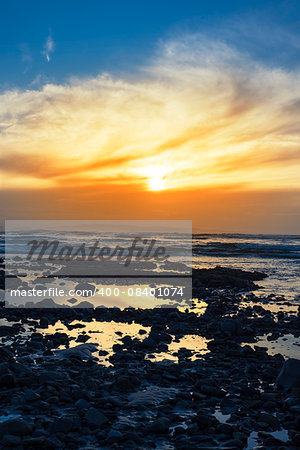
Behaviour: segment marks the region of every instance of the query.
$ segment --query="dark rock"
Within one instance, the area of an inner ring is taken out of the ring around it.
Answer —
[[[81,291],[82,293],[81,297],[87,297],[92,296],[94,291],[95,291],[95,286],[86,282],[79,282],[75,287],[75,291]]]
[[[206,429],[210,427],[216,421],[215,417],[212,416],[203,411],[199,411],[197,412],[196,421],[198,426],[200,430]]]
[[[111,442],[117,442],[123,439],[123,436],[121,432],[117,430],[113,429],[112,430],[111,429],[107,435],[107,439]]]
[[[169,421],[166,417],[162,417],[160,418],[155,420],[146,427],[147,432],[155,434],[163,434],[168,433],[169,429],[170,422]]]
[[[99,427],[108,421],[108,419],[102,412],[102,411],[96,408],[92,407],[91,406],[85,415],[85,417],[89,425],[95,426]]]
[[[226,319],[225,321],[221,323],[221,329],[224,333],[225,334],[229,336],[239,336],[241,333],[241,324],[239,320],[237,319]]]
[[[197,283],[203,286],[212,288],[235,288],[240,289],[253,290],[258,287],[252,282],[262,280],[268,276],[264,273],[258,272],[250,272],[237,269],[226,268],[218,266],[212,269],[193,269],[193,284]]]
[[[39,324],[40,328],[47,328],[49,323],[48,320],[48,318],[46,317],[42,317],[40,320]]]
[[[49,429],[49,431],[51,434],[62,433],[67,433],[72,430],[73,425],[73,421],[72,417],[65,416],[61,416],[52,423]]]
[[[23,419],[21,418],[13,418],[11,419],[7,419],[0,423],[0,435],[8,435],[21,436],[30,435],[32,430],[32,425]]]
[[[277,386],[281,387],[285,391],[290,391],[291,389],[300,387],[300,360],[298,359],[290,358],[284,362],[283,366],[277,378],[276,382]]]
[[[15,387],[17,382],[15,377],[12,373],[8,373],[6,374],[2,374],[4,375],[0,376],[0,387],[12,388]]]
[[[275,417],[271,414],[265,413],[261,413],[258,417],[258,422],[261,422],[266,423],[271,426],[276,428],[280,428],[280,424],[277,418]]]
[[[90,407],[90,403],[84,399],[82,397],[81,399],[77,400],[75,404],[75,407],[81,409],[86,409]]]
[[[226,394],[227,393],[223,390],[219,388],[214,386],[202,384],[200,388],[201,392],[206,395],[219,398],[224,397]]]
[[[243,442],[237,439],[233,439],[229,441],[226,441],[225,446],[225,448],[229,448],[234,449],[239,448],[243,448],[244,446]]]
[[[10,447],[14,447],[19,445],[22,443],[22,439],[18,436],[14,435],[5,435],[2,440],[2,445],[5,446]]]
[[[83,343],[87,342],[90,338],[90,336],[83,334],[81,335],[79,335],[76,341],[77,342],[83,342]]]

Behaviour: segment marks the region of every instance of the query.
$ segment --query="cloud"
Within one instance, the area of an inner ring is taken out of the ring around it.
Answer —
[[[46,58],[47,62],[50,62],[51,56],[51,55],[54,51],[55,47],[55,43],[50,33],[48,36],[43,48],[42,55]]]
[[[245,53],[228,44],[197,34],[162,42],[156,55],[131,77],[118,78],[105,74],[90,78],[74,78],[63,84],[43,84],[39,90],[13,90],[4,92],[0,97],[0,153],[2,157],[2,176],[5,180],[5,186],[44,187],[102,183],[106,180],[110,183],[124,183],[146,188],[157,169],[163,175],[166,188],[186,189],[238,185],[248,189],[300,189],[299,128],[300,92],[299,69],[274,68],[257,61]],[[48,49],[48,57],[53,49],[52,44]]]
[[[24,72],[22,73],[25,73],[31,68],[33,60],[31,52],[29,47],[26,43],[22,43],[19,47],[21,52],[21,59],[25,66]]]

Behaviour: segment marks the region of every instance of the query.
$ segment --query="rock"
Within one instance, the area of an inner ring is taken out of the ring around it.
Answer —
[[[48,320],[48,318],[47,317],[43,317],[40,319],[39,326],[41,328],[47,328],[49,323]]]
[[[74,347],[68,349],[56,350],[55,353],[56,356],[61,359],[69,358],[73,356],[77,357],[83,360],[86,360],[93,359],[93,357],[92,353],[98,351],[97,344],[87,343],[85,344],[81,344]]]
[[[41,436],[37,437],[27,437],[23,439],[23,442],[22,442],[25,448],[35,448],[33,449],[39,448],[43,448],[43,445],[45,441],[45,437]]]
[[[196,420],[199,429],[202,430],[209,428],[215,421],[216,423],[216,418],[210,415],[209,415],[204,411],[198,411],[197,413]]]
[[[111,442],[118,441],[122,440],[123,436],[121,432],[117,430],[113,429],[112,430],[111,429],[107,435],[107,439]]]
[[[202,384],[200,388],[201,392],[202,393],[209,396],[214,397],[220,398],[225,396],[226,394],[227,393],[223,390],[219,388],[214,386]]]
[[[159,434],[164,434],[168,433],[169,429],[170,422],[169,421],[166,417],[162,417],[160,418],[155,420],[146,427],[146,431],[150,433]]]
[[[81,282],[77,284],[75,288],[75,291],[80,291],[82,297],[87,297],[92,296],[95,291],[95,286],[90,284],[86,282]]]
[[[258,418],[258,422],[266,423],[269,425],[273,427],[280,428],[280,424],[277,418],[275,417],[271,414],[265,413],[261,413]]]
[[[13,418],[2,421],[0,424],[0,435],[6,435],[21,436],[30,435],[32,430],[32,425],[23,419],[21,418]]]
[[[66,416],[62,416],[58,418],[50,425],[49,431],[51,434],[62,433],[66,433],[70,432],[73,426],[73,419],[70,417]]]
[[[92,407],[91,406],[85,415],[85,417],[89,425],[95,426],[99,427],[108,421],[108,419],[102,412],[102,411],[96,408]]]
[[[76,340],[78,342],[84,342],[82,343],[88,342],[86,341],[90,339],[90,336],[85,334],[82,334],[81,336],[80,334]]]
[[[218,266],[211,269],[199,269],[193,268],[193,284],[197,283],[197,285],[202,286],[213,288],[232,288],[253,290],[259,287],[252,282],[262,280],[268,276],[264,273],[258,272],[250,272],[237,269],[227,268]]]
[[[81,301],[83,302],[79,302],[76,306],[75,304],[72,308],[88,308],[86,309],[94,308],[94,304],[90,302],[86,301]]]
[[[117,377],[117,378],[114,383],[114,388],[121,392],[128,392],[134,390],[139,384],[139,380],[137,377],[130,375],[132,376],[123,376]]]
[[[0,387],[12,388],[16,386],[16,380],[15,376],[11,373],[8,373],[1,376],[0,377]]]
[[[229,441],[226,441],[225,445],[226,447],[224,448],[229,448],[234,449],[239,448],[243,448],[244,446],[243,442],[237,439],[233,439]]]
[[[223,423],[218,426],[218,431],[224,434],[231,436],[233,434],[234,428],[233,426],[226,423]]]
[[[75,402],[75,407],[81,409],[86,409],[90,407],[90,403],[84,399],[82,398]]]
[[[54,300],[50,298],[45,298],[47,299],[44,299],[35,303],[36,302],[26,302],[25,307],[26,308],[56,308],[54,309],[63,307],[62,306],[54,302]]]
[[[178,391],[176,388],[167,388],[155,386],[149,386],[148,388],[142,391],[138,391],[128,395],[129,402],[129,406],[133,406],[142,405],[146,407],[148,405],[157,405],[165,400],[169,400],[175,397]]]
[[[300,388],[300,359],[290,358],[284,362],[283,366],[277,378],[276,382],[277,386],[281,387],[285,391],[289,391],[295,388]]]
[[[241,324],[239,320],[237,319],[226,319],[225,321],[221,323],[221,329],[223,332],[225,334],[229,336],[239,336],[241,333]]]
[[[2,444],[3,446],[12,447],[20,445],[22,443],[22,439],[18,436],[14,435],[5,435],[2,440]]]

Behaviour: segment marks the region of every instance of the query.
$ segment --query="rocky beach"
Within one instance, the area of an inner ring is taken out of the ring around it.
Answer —
[[[213,269],[193,269],[193,301],[190,308],[137,309],[99,308],[7,309],[2,304],[0,323],[0,396],[1,400],[0,435],[1,449],[29,449],[184,449],[213,448],[236,449],[296,449],[300,447],[300,301],[291,301],[282,296],[258,294],[256,282],[267,278],[265,273],[217,267]],[[4,288],[4,264],[2,259],[1,288]]]

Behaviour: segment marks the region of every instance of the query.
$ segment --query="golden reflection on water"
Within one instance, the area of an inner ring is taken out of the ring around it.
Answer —
[[[91,336],[87,343],[94,343],[98,344],[98,349],[109,352],[105,357],[99,357],[101,363],[108,365],[108,358],[113,352],[112,346],[117,343],[122,343],[121,338],[127,335],[142,340],[149,336],[151,327],[145,327],[135,323],[127,324],[129,323],[105,322],[98,322],[94,320],[90,322],[73,321],[70,325],[81,323],[86,326],[83,328],[76,328],[69,330],[63,323],[59,321],[54,325],[50,325],[44,334],[52,334],[56,332],[62,332],[67,333],[70,337],[75,338],[70,341],[69,346],[72,347],[79,345],[81,343],[76,341],[78,335],[87,334]],[[165,359],[178,362],[178,356],[175,354],[182,348],[193,351],[191,360],[194,360],[208,352],[207,346],[208,340],[202,336],[194,335],[186,335],[181,338],[176,340],[174,335],[172,342],[169,344],[167,352],[153,353],[145,358],[154,361],[161,361]],[[142,329],[145,334],[138,334]],[[59,347],[64,349],[64,346]]]
[[[209,352],[206,344],[210,341],[203,336],[193,335],[186,335],[178,340],[172,340],[168,347],[168,352],[152,353],[145,358],[156,362],[160,361],[167,360],[178,362],[178,358],[177,353],[181,348],[193,351],[193,353],[190,359],[193,361]]]

